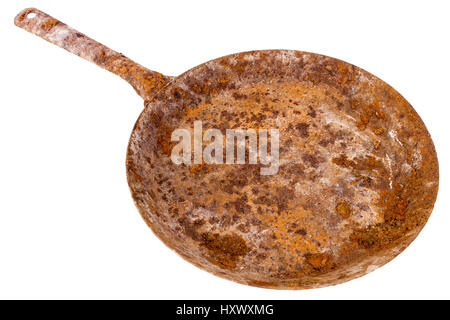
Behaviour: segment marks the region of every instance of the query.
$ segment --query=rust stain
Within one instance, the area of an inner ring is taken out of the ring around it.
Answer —
[[[53,18],[48,18],[42,23],[41,24],[41,28],[47,32],[49,31],[59,23],[59,21]]]
[[[235,234],[227,235],[223,235],[215,233],[203,233],[201,236],[200,246],[204,247],[207,251],[211,262],[225,268],[232,269],[236,267],[236,264],[242,256],[249,252],[250,250],[243,238]]]
[[[340,215],[344,218],[349,218],[351,213],[351,209],[348,203],[344,201],[340,202],[336,205],[336,213]]]

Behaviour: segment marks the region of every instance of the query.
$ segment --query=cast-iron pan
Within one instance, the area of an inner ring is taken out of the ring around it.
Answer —
[[[191,263],[214,274],[240,283],[268,288],[291,289],[304,289],[338,284],[363,275],[383,265],[395,257],[413,241],[425,224],[432,210],[438,190],[438,163],[432,140],[420,117],[403,97],[387,84],[369,73],[348,63],[322,55],[292,50],[269,50],[238,53],[215,59],[193,68],[177,77],[171,77],[149,70],[67,26],[63,23],[36,9],[26,9],[15,18],[16,25],[98,65],[125,79],[145,101],[145,106],[136,123],[129,142],[126,164],[128,181],[136,206],[147,224],[165,244]],[[261,175],[262,164],[209,164],[177,165],[170,159],[171,151],[176,143],[171,141],[171,133],[178,128],[187,128],[192,131],[194,121],[202,121],[203,131],[215,127],[225,134],[226,129],[263,129],[276,128],[279,132],[279,166],[276,174]]]

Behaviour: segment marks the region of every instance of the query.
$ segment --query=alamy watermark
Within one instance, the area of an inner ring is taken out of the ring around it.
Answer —
[[[224,136],[221,130],[213,128],[208,129],[203,133],[202,121],[194,121],[193,141],[191,135],[191,129],[180,128],[173,131],[171,137],[172,142],[179,142],[172,148],[171,159],[177,165],[183,164],[187,165],[198,164],[239,164],[246,164],[246,148],[248,143],[248,163],[267,165],[260,168],[260,175],[272,175],[278,173],[279,161],[279,133],[278,129],[235,129],[226,129],[225,136],[225,158],[224,155]],[[270,153],[267,147],[270,145]],[[193,158],[192,155],[192,146],[193,148]]]

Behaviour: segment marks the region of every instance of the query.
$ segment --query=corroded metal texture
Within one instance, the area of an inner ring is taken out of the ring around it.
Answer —
[[[361,69],[339,60],[315,54],[293,51],[274,50],[234,54],[205,63],[179,76],[149,103],[138,119],[130,140],[127,159],[128,181],[136,204],[145,221],[162,241],[191,263],[217,275],[242,283],[261,287],[303,289],[337,284],[365,274],[388,262],[408,246],[425,224],[432,210],[438,187],[438,164],[432,141],[421,119],[405,99],[387,84]],[[204,128],[218,128],[224,131],[229,128],[278,128],[280,132],[280,167],[277,175],[260,176],[260,165],[174,165],[170,158],[172,131],[177,128],[192,128],[194,120],[202,120]]]
[[[119,76],[131,84],[138,94],[145,100],[150,100],[155,92],[161,89],[171,78],[147,69],[131,60],[120,53],[116,52],[92,39],[68,26],[60,21],[37,9],[33,8],[28,8],[19,13],[16,17],[14,21],[16,25],[68,51],[96,64],[101,67]]]
[[[417,113],[401,95],[381,80],[361,69],[337,59],[304,52],[280,50],[246,52],[223,57],[198,66],[174,79],[146,69],[36,9],[26,9],[16,17],[15,24],[122,77],[129,82],[147,102],[132,132],[127,153],[127,178],[137,208],[148,225],[163,242],[191,263],[216,275],[245,284],[262,287],[284,289],[306,289],[337,284],[368,273],[391,260],[411,243],[423,227],[432,211],[438,188],[438,162],[431,138]],[[234,129],[278,129],[280,133],[280,167],[276,175],[260,175],[261,164],[177,165],[171,161],[171,133],[178,128],[192,129],[195,120],[202,120],[203,128]]]

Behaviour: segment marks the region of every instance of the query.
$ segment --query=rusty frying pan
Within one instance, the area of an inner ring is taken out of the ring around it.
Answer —
[[[304,289],[338,284],[363,275],[390,261],[413,241],[425,224],[432,210],[438,190],[438,162],[431,138],[419,116],[405,99],[391,87],[366,71],[345,62],[321,55],[291,50],[266,50],[233,54],[204,63],[176,77],[169,77],[147,69],[69,27],[63,23],[36,9],[26,9],[15,18],[16,25],[108,70],[129,82],[146,103],[133,129],[128,147],[126,165],[128,181],[135,204],[147,224],[165,244],[191,263],[218,276],[249,285],[283,289]],[[216,128],[224,133],[228,129],[277,129],[279,133],[279,163],[275,174],[263,175],[261,169],[266,165],[259,163],[225,164],[199,162],[195,164],[175,164],[170,157],[175,144],[170,137],[177,128],[192,128],[195,121],[202,121],[203,129]]]

